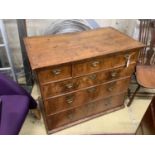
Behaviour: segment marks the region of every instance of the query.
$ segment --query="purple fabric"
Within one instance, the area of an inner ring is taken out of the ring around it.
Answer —
[[[0,97],[0,125],[1,123],[1,115],[2,105],[2,101]]]
[[[1,73],[0,76],[0,96],[3,95],[26,95],[30,100],[30,108],[36,108],[36,104],[37,105],[35,101],[27,91],[20,86],[15,82],[14,81],[9,79],[3,75]]]
[[[0,105],[0,135],[3,134],[7,134],[5,135],[12,134],[18,134],[25,119],[28,111],[30,107],[30,109],[35,108],[37,107],[37,103],[35,101],[27,91],[21,87],[15,82],[9,79],[7,79],[4,75],[0,74],[0,98],[2,101]]]
[[[29,108],[29,98],[25,96],[21,95],[12,95],[8,96],[1,96],[2,102],[1,120],[0,129],[0,135],[13,135],[18,134],[20,130],[28,112]]]

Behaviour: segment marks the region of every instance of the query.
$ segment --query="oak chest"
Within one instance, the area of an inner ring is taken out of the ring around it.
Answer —
[[[41,105],[45,124],[48,133],[52,133],[65,128],[76,124],[102,115],[108,112],[122,108],[124,105],[124,98],[129,85],[131,76],[134,71],[139,51],[145,45],[112,28],[101,28],[99,29],[82,32],[49,36],[29,37],[25,38],[24,40],[31,66],[36,75],[43,102]]]

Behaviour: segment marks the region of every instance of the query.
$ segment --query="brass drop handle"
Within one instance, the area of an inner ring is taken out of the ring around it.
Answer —
[[[100,61],[96,60],[95,62],[94,60],[91,64],[92,67],[97,67],[99,65]]]
[[[96,90],[96,88],[91,88],[86,91],[89,93],[94,93]]]
[[[61,69],[53,69],[52,72],[54,75],[59,75],[61,73]]]
[[[117,76],[117,72],[116,71],[112,71],[114,72],[111,72],[111,77],[114,78]]]
[[[93,74],[88,77],[92,80],[95,80],[97,76],[96,74]]]
[[[73,83],[69,83],[64,86],[69,89],[73,88]]]
[[[71,113],[67,115],[68,119],[73,120],[74,116],[73,113]]]
[[[66,102],[69,104],[73,103],[74,100],[74,96],[72,95],[66,97]]]

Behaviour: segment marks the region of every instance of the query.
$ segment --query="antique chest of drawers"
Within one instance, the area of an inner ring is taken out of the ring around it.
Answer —
[[[25,38],[24,40],[31,66],[36,75],[42,98],[41,106],[44,120],[47,131],[47,133],[52,133],[57,131],[104,114],[124,107],[124,100],[130,81],[131,76],[134,71],[139,51],[145,45],[112,28],[101,28],[93,30],[81,32],[49,36],[29,37]]]

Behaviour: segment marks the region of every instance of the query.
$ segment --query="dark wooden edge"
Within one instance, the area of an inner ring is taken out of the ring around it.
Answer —
[[[35,71],[34,73],[35,77],[38,88],[39,89],[40,97],[38,97],[39,107],[40,108],[42,117],[45,125],[46,132],[46,134],[48,130],[47,125],[46,118],[45,109],[43,104],[44,104],[41,96],[43,96],[42,91],[40,89],[41,86],[40,86],[37,74],[36,73]]]
[[[48,131],[46,117],[45,110],[42,99],[41,98],[40,96],[38,102],[39,100],[39,104],[42,116],[45,126],[46,132],[48,135]]]
[[[99,113],[92,116],[87,117],[85,118],[71,123],[63,126],[64,127],[60,127],[46,132],[48,133],[46,134],[50,134],[55,133],[62,130],[73,126],[87,121],[95,118],[109,113],[116,111],[125,107],[124,103],[123,105],[120,106],[113,109],[110,109],[110,110]]]

